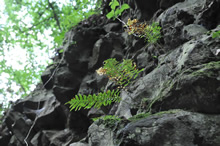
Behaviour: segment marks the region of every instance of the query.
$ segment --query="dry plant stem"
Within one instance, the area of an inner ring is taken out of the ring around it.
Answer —
[[[29,145],[27,141],[28,138],[34,126],[35,125],[38,118],[38,115],[40,115],[42,111],[37,115],[37,113],[34,121],[32,125],[28,131],[28,132],[24,140],[24,141],[26,145],[26,146],[30,146]],[[42,87],[41,89],[45,89],[44,88],[49,82],[53,77],[58,69],[61,63],[64,59],[64,52],[63,55],[61,59],[55,69],[50,77],[47,81]],[[39,110],[40,106],[40,101],[38,101],[38,105],[37,110]]]

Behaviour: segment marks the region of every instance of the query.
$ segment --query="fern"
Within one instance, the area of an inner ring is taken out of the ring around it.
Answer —
[[[79,110],[83,107],[85,109],[89,109],[93,107],[95,108],[99,108],[103,105],[105,106],[109,105],[113,102],[120,102],[121,99],[119,95],[120,93],[120,91],[118,90],[109,90],[106,92],[101,92],[96,95],[97,94],[90,95],[92,94],[88,95],[89,96],[79,94],[74,97],[76,98],[74,98],[65,104],[70,104],[70,110],[76,109],[75,110],[75,111]]]
[[[104,65],[103,70],[104,68],[105,73],[109,78],[109,79],[114,81],[122,88],[126,87],[131,81],[131,80],[136,78],[141,71],[143,71],[143,69],[141,70],[136,69],[136,64],[131,61],[133,60],[129,59],[124,59],[122,63],[119,63],[115,58],[111,58],[105,61],[104,60]]]
[[[110,80],[113,80],[118,86],[119,84],[119,88],[118,90],[109,90],[105,92],[101,92],[97,94],[89,95],[83,95],[79,94],[74,97],[73,99],[66,103],[66,104],[70,104],[70,110],[76,109],[74,110],[76,111],[82,109],[80,108],[89,109],[93,107],[96,108],[100,108],[101,106],[105,106],[109,105],[113,102],[120,102],[121,99],[119,95],[120,93],[120,89],[124,88],[130,83],[133,78],[134,80],[143,69],[141,70],[136,69],[136,64],[131,61],[133,60],[127,59],[123,60],[123,61],[124,62],[120,63],[114,58],[110,58],[110,59],[104,61],[104,66],[95,71],[100,75],[104,75],[104,74],[108,76]]]

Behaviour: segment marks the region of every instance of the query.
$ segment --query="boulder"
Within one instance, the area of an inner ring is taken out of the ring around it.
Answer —
[[[118,142],[113,145],[128,146],[142,146],[146,145],[155,146],[167,146],[174,145],[183,146],[212,145],[220,145],[218,133],[219,133],[218,128],[220,115],[209,115],[189,112],[183,111],[167,111],[169,112],[160,113],[128,124],[116,134],[117,136]]]

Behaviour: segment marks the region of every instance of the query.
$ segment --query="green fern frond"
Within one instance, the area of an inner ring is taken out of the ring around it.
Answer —
[[[106,106],[111,104],[113,102],[120,102],[121,100],[120,95],[119,97],[120,91],[118,90],[109,90],[106,92],[101,92],[97,94],[89,95],[88,96],[79,94],[74,97],[76,98],[74,98],[65,104],[70,104],[70,110],[73,111],[71,110],[75,109],[75,111],[82,109],[80,108],[89,109],[93,107],[95,108],[99,108],[103,105]]]

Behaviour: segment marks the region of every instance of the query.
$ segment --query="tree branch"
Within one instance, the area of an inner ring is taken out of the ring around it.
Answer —
[[[62,32],[61,25],[60,27],[60,22],[56,12],[55,13],[55,9],[52,3],[51,4],[49,0],[48,0],[48,4],[49,6],[52,10],[54,15],[54,19],[55,19],[58,26],[61,32]]]

